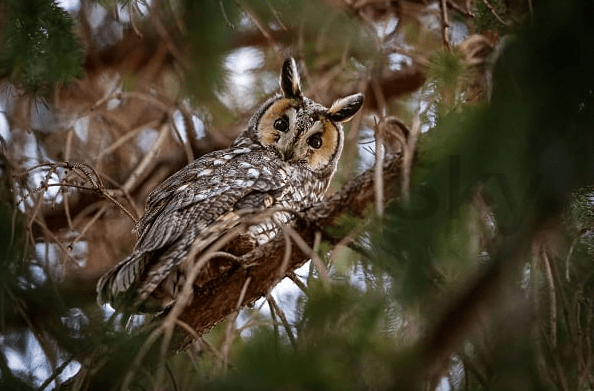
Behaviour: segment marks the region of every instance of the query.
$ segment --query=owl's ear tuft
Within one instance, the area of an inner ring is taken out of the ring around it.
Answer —
[[[297,67],[295,61],[292,57],[288,57],[283,63],[281,71],[280,80],[280,86],[286,98],[300,98],[302,95],[301,89],[300,78]]]
[[[338,122],[344,122],[348,121],[358,112],[362,105],[364,100],[364,94],[358,93],[336,100],[328,110],[327,114],[333,121]]]

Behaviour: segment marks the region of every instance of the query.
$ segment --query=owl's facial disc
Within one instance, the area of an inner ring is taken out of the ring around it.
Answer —
[[[335,154],[340,153],[342,141],[339,130],[335,124],[322,113],[314,112],[303,107],[303,101],[294,99],[280,98],[267,109],[260,119],[258,126],[259,142],[265,146],[270,146],[280,153],[282,159],[288,162],[303,164],[312,171],[321,171],[330,164],[335,165]]]

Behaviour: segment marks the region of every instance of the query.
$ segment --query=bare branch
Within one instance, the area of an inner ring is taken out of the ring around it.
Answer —
[[[446,0],[440,0],[440,6],[442,22],[442,37],[444,45],[446,46],[448,50],[451,50],[451,45],[449,35],[450,37],[450,25]]]
[[[292,227],[288,226],[282,226],[283,232],[287,233],[295,242],[299,248],[304,254],[308,255],[318,270],[321,279],[325,287],[328,287],[329,283],[328,272],[326,267],[315,251],[305,241]]]
[[[38,390],[41,391],[45,390],[47,386],[59,376],[66,368],[72,361],[74,357],[70,356],[69,358],[62,363],[59,367],[55,369],[51,375],[38,387]]]
[[[376,121],[374,125],[375,141],[375,154],[374,175],[376,212],[379,217],[383,216],[384,206],[383,164],[385,157],[385,148],[383,134],[380,124]],[[382,114],[382,122],[385,114]]]
[[[302,292],[307,293],[307,287],[299,278],[294,272],[289,272],[288,274],[287,272],[287,277],[291,279],[300,289]]]
[[[494,16],[498,21],[504,25],[509,25],[509,23],[503,20],[492,5],[487,1],[489,0],[482,0],[485,5],[488,9]]]
[[[274,311],[279,317],[284,327],[288,337],[294,349],[298,349],[297,348],[296,340],[293,334],[290,324],[289,324],[285,315],[281,308],[280,308],[271,294],[266,295],[266,299]]]
[[[161,127],[158,138],[154,142],[150,151],[144,157],[137,167],[130,175],[125,183],[120,189],[125,193],[130,193],[138,184],[140,180],[146,176],[150,168],[154,163],[155,156],[158,154],[169,133],[169,127],[165,122]]]
[[[474,14],[471,12],[469,8],[464,8],[456,3],[456,2],[451,0],[447,0],[447,6],[458,12],[462,15],[468,18],[473,18]]]
[[[253,22],[262,35],[265,37],[269,44],[274,50],[276,54],[279,61],[282,59],[281,51],[280,47],[273,37],[264,26],[264,24],[260,21],[258,17],[244,2],[239,0],[235,0],[235,3],[242,9],[243,9]]]
[[[555,284],[551,268],[551,264],[547,255],[546,249],[542,248],[537,244],[538,248],[538,256],[543,264],[548,288],[549,300],[549,324],[550,342],[552,347],[556,349],[557,343],[557,302]]]

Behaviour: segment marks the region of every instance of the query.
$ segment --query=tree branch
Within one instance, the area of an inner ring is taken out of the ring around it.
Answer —
[[[198,291],[194,292],[194,298],[180,315],[179,319],[197,331],[198,335],[202,335],[223,319],[237,309],[237,301],[247,276],[251,277],[251,282],[246,290],[242,305],[247,305],[264,296],[280,281],[278,270],[286,264],[286,270],[283,277],[290,274],[309,259],[311,254],[305,254],[301,246],[293,246],[287,261],[284,236],[279,234],[276,240],[254,249],[243,257],[243,265],[251,265],[247,267],[237,266],[226,273],[210,281]],[[308,209],[293,228],[310,248],[314,248],[315,234],[316,230],[330,231],[338,227],[340,218],[347,214],[362,217],[365,211],[374,200],[374,169],[372,168],[352,180],[339,191]],[[386,192],[399,184],[401,155],[387,157],[384,163],[384,184]],[[170,348],[179,349],[187,345],[191,340],[185,331],[177,329]]]

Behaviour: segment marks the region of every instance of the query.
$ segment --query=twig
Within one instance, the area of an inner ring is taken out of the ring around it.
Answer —
[[[314,240],[313,244],[312,249],[315,254],[318,254],[322,239],[322,235],[321,231],[317,230],[316,229],[314,236]]]
[[[272,36],[260,21],[256,14],[240,0],[235,0],[235,2],[252,20],[256,27],[266,39],[274,50],[276,54],[279,61],[282,60],[281,55],[281,49],[277,42],[276,42]]]
[[[127,371],[123,382],[120,388],[121,391],[126,391],[130,388],[129,386],[136,372],[140,367],[142,361],[148,352],[151,347],[162,334],[162,327],[156,327],[149,335],[140,348],[135,357],[130,367]]]
[[[566,325],[565,329],[567,333],[568,338],[573,346],[577,344],[579,339],[577,327],[574,321],[576,318],[573,312],[574,306],[571,304],[566,296],[564,289],[556,289],[557,302],[562,310]],[[561,288],[563,285],[563,281],[556,266],[558,266],[553,262],[549,263],[554,285]]]
[[[92,191],[116,205],[121,210],[135,223],[137,221],[134,215],[129,211],[118,201],[110,194],[110,190],[105,188],[98,173],[90,166],[83,163],[60,162],[56,163],[42,163],[24,172],[27,173],[37,168],[44,167],[49,167],[48,176],[59,168],[64,168],[73,172],[79,176],[80,178],[89,182],[92,187],[87,187],[69,183],[64,183],[62,179],[59,183],[53,184],[42,183],[37,190],[42,191],[48,188],[57,186],[63,188],[68,187]],[[133,205],[128,195],[127,200]]]
[[[580,236],[577,236],[572,242],[568,251],[565,264],[565,277],[567,282],[570,282],[570,262],[572,254],[574,250],[575,246],[581,238]]]
[[[25,309],[26,308],[22,301],[16,297],[16,296],[6,284],[4,287],[5,291],[9,297],[14,303],[18,313],[19,313],[28,326],[30,330],[35,337],[41,348],[47,360],[54,369],[54,373],[58,372],[58,368],[55,368],[55,361],[57,358],[57,352],[54,350],[52,351],[53,344],[48,343],[44,337],[43,339],[42,331],[35,324]]]
[[[556,330],[557,316],[556,303],[557,305],[556,296],[556,291],[550,263],[545,248],[540,248],[539,254],[544,266],[545,270],[545,274],[547,282],[550,302],[549,300],[549,329],[552,348],[556,348],[557,344],[557,335]]]
[[[290,325],[287,320],[286,316],[282,310],[277,304],[273,297],[270,293],[266,295],[266,299],[270,305],[274,310],[281,320],[292,346],[296,350],[297,348],[297,344]]]
[[[258,311],[253,311],[252,313],[246,322],[240,327],[236,328],[236,332],[239,336],[243,331],[255,326],[256,325],[260,324],[261,325],[267,325],[272,322],[264,321],[258,321],[254,320],[260,313],[261,308],[262,308],[264,303],[256,310]],[[272,325],[274,325],[273,322]]]
[[[213,258],[218,251],[244,230],[244,227],[240,225],[230,230],[223,236],[210,246],[208,250],[202,254],[198,260],[193,266],[190,272],[186,277],[187,278],[181,291],[177,298],[175,303],[166,318],[163,322],[161,327],[163,330],[163,339],[161,347],[161,357],[164,358],[169,346],[172,336],[175,323],[181,313],[186,306],[193,292],[194,283],[199,273],[209,260]],[[194,259],[201,249],[200,240],[196,240],[188,254],[186,259]],[[243,294],[240,294],[240,298],[245,295],[244,289],[247,289],[247,285],[244,283]],[[249,285],[249,277],[247,282]]]
[[[179,389],[174,374],[171,369],[168,363],[165,363],[165,367],[169,375],[172,382],[174,391],[179,391]]]
[[[76,163],[71,163],[67,162],[68,165],[77,170],[83,173],[85,178],[89,181],[94,188],[101,189],[105,188],[100,177],[94,169],[90,166],[86,164],[82,163],[74,162]]]
[[[445,361],[449,359],[452,352],[458,350],[465,339],[468,330],[475,322],[480,313],[482,308],[492,302],[500,289],[503,282],[511,278],[511,273],[518,272],[526,251],[526,243],[530,243],[532,231],[524,231],[505,239],[501,246],[501,250],[485,270],[445,312],[440,318],[431,331],[427,332],[425,337],[413,348],[417,353],[418,363],[413,371],[407,370],[399,373],[400,389],[414,389],[422,379],[435,376],[441,372]]]
[[[165,46],[167,50],[176,60],[183,68],[187,69],[190,67],[190,63],[181,50],[177,47],[175,42],[171,35],[167,29],[163,24],[162,18],[158,15],[161,8],[161,0],[152,0],[151,3],[151,8],[156,12],[149,12],[149,16],[152,22],[152,26],[156,31],[158,35],[162,38],[165,43]],[[160,52],[164,54],[166,53]]]
[[[329,267],[334,264],[335,260],[342,250],[346,247],[353,249],[353,246],[351,246],[354,242],[355,238],[357,238],[365,228],[366,224],[362,224],[352,229],[350,232],[337,242],[331,238],[325,239],[329,242],[334,245],[334,248],[332,249],[328,266]],[[367,258],[370,258],[367,252]],[[357,252],[361,253],[360,251]]]
[[[52,242],[53,242],[61,249],[64,254],[68,254],[68,259],[73,259],[69,254],[69,250],[64,244],[47,226],[41,217],[42,216],[36,216],[32,218],[36,224],[40,227],[44,234],[45,235],[50,238]]]
[[[147,123],[141,125],[127,132],[122,136],[118,138],[115,142],[100,151],[95,159],[96,162],[100,162],[103,156],[107,155],[113,152],[139,133],[144,129],[151,128],[159,124],[162,121],[154,120]]]
[[[280,335],[278,324],[276,317],[276,314],[274,310],[274,306],[272,304],[270,300],[267,300],[270,312],[270,316],[271,316],[274,333],[275,339],[274,338],[275,346],[275,352],[276,352]]]
[[[346,243],[346,246],[357,253],[363,257],[367,259],[372,259],[373,256],[371,251],[367,248],[360,244],[355,241],[350,241]]]
[[[170,116],[169,119],[170,126],[174,131],[176,135],[183,147],[188,163],[192,162],[195,158],[190,144],[189,134],[186,127],[185,132],[186,136],[185,141],[182,136],[180,131],[175,123],[172,116]]]
[[[289,272],[291,273],[287,273],[287,277],[292,280],[293,283],[295,283],[303,293],[307,293],[307,287],[299,278],[294,272]]]
[[[283,231],[287,232],[295,242],[302,252],[311,258],[312,262],[318,270],[322,282],[326,288],[329,286],[329,281],[328,272],[324,264],[317,254],[313,250],[293,228],[289,226],[282,226]]]
[[[470,357],[463,353],[457,353],[463,363],[465,369],[471,372],[482,387],[487,387],[487,381],[486,377],[479,369],[475,364]],[[468,384],[465,386],[468,387]]]
[[[62,193],[63,197],[64,209],[69,230],[73,230],[72,220],[70,212],[69,201],[69,196],[68,192],[64,191]],[[71,127],[68,132],[64,157],[66,161],[69,161],[71,152],[72,140],[74,132]]]
[[[224,251],[217,251],[212,253],[212,258],[225,258],[237,263],[241,263],[242,259],[243,258]]]
[[[15,236],[16,232],[17,232],[16,228],[17,218],[19,210],[15,207],[12,214],[11,219],[11,228],[10,226],[11,231],[9,240],[8,245],[7,253],[10,254],[10,250],[14,249],[13,248]],[[4,325],[0,323],[1,330],[5,330]]]
[[[287,268],[290,260],[292,247],[292,243],[289,235],[283,229],[283,235],[285,243],[285,250],[283,258],[283,260],[279,269],[278,270],[278,276],[279,280],[284,278],[286,273]]]
[[[227,25],[230,29],[235,29],[234,25],[231,22],[228,17],[224,7],[223,2],[224,1],[220,0],[219,2],[222,13]]]
[[[446,0],[440,0],[440,6],[442,22],[442,38],[445,45],[447,49],[451,51],[451,45],[449,36],[450,34],[450,24],[447,9]]]
[[[408,207],[410,203],[410,191],[411,173],[413,165],[414,155],[416,148],[417,139],[420,134],[420,117],[418,112],[414,118],[410,132],[403,142],[402,147],[403,152],[402,173],[402,187],[401,192],[403,199],[403,201]]]
[[[374,181],[375,187],[375,196],[376,212],[379,217],[383,216],[384,208],[384,194],[383,171],[383,164],[385,157],[385,148],[382,128],[383,126],[383,117],[381,122],[375,121],[374,127],[375,139],[376,140],[375,147]]]
[[[42,391],[53,381],[57,378],[72,361],[74,357],[70,356],[68,359],[63,362],[60,366],[56,368],[53,372],[37,389],[37,391]]]
[[[70,211],[69,199],[69,195],[64,186],[61,186],[61,192],[63,197],[64,209],[66,217],[68,228],[71,231],[73,231],[73,226],[72,219]]]
[[[237,302],[236,309],[239,313],[239,311],[243,304],[244,298],[245,300],[245,295],[247,291],[247,289],[251,281],[251,277],[248,276],[246,279],[239,296]]]
[[[43,200],[43,194],[39,193],[37,196],[32,213],[31,213],[29,221],[27,225],[27,232],[32,232],[32,225],[36,222],[39,217],[40,221],[43,218],[38,216],[39,211]],[[43,185],[41,185],[40,188],[43,188]]]
[[[130,175],[127,180],[121,188],[122,192],[129,193],[136,187],[140,179],[144,177],[148,171],[151,164],[154,164],[154,157],[158,154],[166,139],[169,133],[168,125],[165,122],[161,127],[158,137],[153,144],[150,151],[145,156],[135,169]]]
[[[68,248],[71,249],[74,244],[75,243],[81,238],[84,236],[87,231],[107,210],[108,209],[107,204],[103,204],[101,207],[89,221],[80,231],[78,235],[73,239],[72,239],[68,245]]]
[[[380,114],[380,122],[386,117],[387,113],[387,105],[385,97],[378,79],[377,77],[373,77],[370,83],[372,90],[376,99],[378,107]]]
[[[205,265],[219,250],[240,233],[243,228],[242,226],[231,229],[224,235],[211,245],[209,249],[201,255],[191,269],[182,288],[175,303],[162,323],[149,336],[139,350],[135,358],[131,367],[128,371],[121,386],[121,390],[124,391],[128,389],[136,371],[152,345],[159,336],[163,335],[163,339],[161,349],[161,358],[163,358],[171,340],[173,329],[180,314],[186,306],[189,299],[192,294],[194,282],[199,272]],[[196,240],[187,256],[187,259],[194,259],[201,248],[197,245],[200,240]],[[159,381],[162,375],[157,378],[157,385]]]
[[[130,23],[131,27],[132,25],[133,30],[138,37],[142,38],[143,36],[136,25],[136,23],[134,17],[134,10],[133,3],[132,1],[128,3],[128,11]],[[116,6],[117,8],[117,4],[116,2]]]
[[[222,354],[222,353],[217,350],[208,340],[201,337],[200,336],[199,342],[200,340],[200,345],[202,345],[206,347],[221,363],[225,363],[225,359]],[[232,368],[233,368],[233,365],[227,362],[225,367]],[[188,327],[190,327],[189,324]]]
[[[246,293],[248,287],[252,277],[247,277],[243,285],[236,303],[235,310],[234,312],[230,314],[227,320],[227,326],[225,332],[225,337],[222,344],[221,350],[224,361],[223,362],[226,368],[228,364],[229,358],[229,352],[233,341],[236,337],[237,333],[233,331],[237,331],[235,327],[236,321]]]
[[[200,337],[197,332],[186,323],[179,319],[176,319],[175,321],[176,325],[181,327],[183,329],[192,337],[196,339],[200,338]]]
[[[488,9],[495,17],[499,22],[508,27],[509,23],[505,22],[499,15],[493,6],[486,0],[482,0],[485,5]]]
[[[91,111],[96,110],[100,106],[108,101],[112,99],[118,99],[133,98],[142,100],[151,103],[165,113],[169,114],[173,113],[172,112],[171,108],[152,95],[135,91],[124,92],[116,91],[101,98],[92,106]]]
[[[453,1],[451,0],[447,0],[447,5],[464,16],[470,18],[474,17],[474,14],[467,8],[465,9]]]
[[[280,17],[280,12],[273,7],[269,0],[266,0],[266,2],[268,6],[275,18],[275,19],[281,28],[282,29],[286,31],[288,31],[287,27],[285,26]]]

